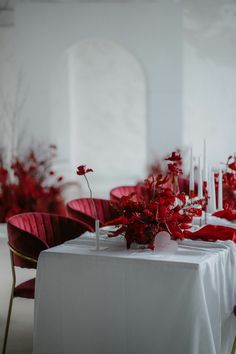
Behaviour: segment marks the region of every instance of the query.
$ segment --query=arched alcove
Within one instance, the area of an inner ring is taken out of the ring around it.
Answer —
[[[70,165],[74,172],[77,165],[85,164],[93,168],[95,173],[91,177],[98,191],[105,191],[118,184],[124,184],[134,183],[145,175],[146,161],[146,82],[144,74],[137,60],[131,53],[121,46],[111,41],[96,39],[90,39],[79,43],[69,48],[57,67],[54,83],[54,92],[53,96],[57,103],[54,107],[54,126],[56,123],[57,139],[60,147],[63,141],[65,160],[68,154]]]

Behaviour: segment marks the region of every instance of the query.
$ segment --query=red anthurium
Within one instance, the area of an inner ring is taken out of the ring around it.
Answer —
[[[229,164],[228,165],[229,168],[235,171],[236,171],[236,161],[233,162]]]
[[[85,167],[87,166],[85,165],[81,165],[77,167],[77,175],[84,175],[90,172],[93,172],[93,169]]]

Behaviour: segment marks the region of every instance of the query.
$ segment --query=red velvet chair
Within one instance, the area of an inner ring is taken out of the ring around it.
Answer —
[[[127,196],[132,193],[136,193],[135,194],[132,199],[135,201],[145,200],[149,200],[150,196],[148,191],[144,185],[140,183],[141,184],[139,184],[132,186],[120,186],[113,188],[110,192],[110,197],[111,201],[118,203],[120,199],[124,196]]]
[[[63,243],[68,240],[72,239],[79,236],[86,231],[91,231],[91,228],[83,223],[73,219],[66,217],[53,214],[32,212],[33,213],[24,213],[16,215],[10,218],[7,223],[8,233],[8,239],[12,269],[13,280],[8,312],[7,320],[4,339],[3,349],[2,353],[4,354],[6,350],[7,340],[9,328],[13,299],[16,297],[27,298],[34,299],[35,282],[35,278],[26,281],[16,286],[16,278],[15,267],[28,268],[37,268],[37,262],[40,252],[49,248]]]
[[[106,225],[106,223],[118,217],[118,213],[115,206],[115,203],[113,203],[109,200],[105,199],[85,198],[79,198],[81,199],[76,199],[68,202],[66,206],[67,206],[67,210],[69,215],[70,216],[86,223],[87,225],[95,230],[95,221],[96,217],[94,207],[96,210],[97,216],[99,220],[101,227]]]
[[[135,186],[120,186],[113,188],[110,192],[110,197],[111,201],[116,202],[118,202],[123,196],[127,196],[131,193],[133,193],[133,192],[138,194],[138,188],[135,184]]]

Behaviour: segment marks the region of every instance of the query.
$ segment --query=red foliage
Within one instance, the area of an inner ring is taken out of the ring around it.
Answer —
[[[236,172],[235,174],[236,168],[236,157],[230,156],[229,156],[227,160],[226,165],[228,169],[227,171],[223,173],[223,208],[227,210],[231,209],[232,210],[236,210]],[[216,175],[216,184],[217,194],[218,192],[218,175]]]
[[[5,222],[10,217],[18,213],[32,211],[40,211],[64,214],[64,202],[61,194],[60,183],[62,181],[62,177],[56,177],[55,172],[51,170],[52,161],[55,156],[55,146],[51,145],[45,157],[39,157],[32,148],[23,158],[15,157],[9,170],[4,166],[1,159],[0,174],[0,222]]]

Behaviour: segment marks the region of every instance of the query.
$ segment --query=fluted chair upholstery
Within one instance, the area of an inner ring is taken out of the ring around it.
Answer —
[[[150,198],[149,193],[149,192],[145,186],[144,184],[138,183],[138,184],[131,186],[120,186],[113,188],[110,192],[110,197],[111,201],[116,202],[114,203],[119,203],[120,199],[124,196],[127,196],[131,194],[131,193],[135,193],[134,194],[132,198],[134,201],[147,200]]]
[[[119,201],[123,196],[127,196],[132,193],[138,193],[139,191],[138,187],[136,185],[134,186],[120,186],[113,188],[110,192],[110,197],[111,201],[115,202],[119,202]]]
[[[106,223],[116,218],[118,215],[114,202],[113,204],[110,200],[105,199],[87,198],[82,198],[78,199],[72,200],[67,203],[67,209],[69,216],[70,216],[84,222],[94,230],[95,226],[95,220],[97,215],[101,227],[106,225]],[[96,209],[96,214],[95,212]]]
[[[13,298],[16,297],[29,298],[34,299],[35,279],[30,279],[16,286],[16,278],[15,267],[28,268],[37,268],[37,262],[40,252],[49,248],[63,243],[66,241],[77,237],[86,231],[91,231],[90,227],[82,222],[66,217],[52,214],[33,212],[31,213],[24,213],[16,215],[10,218],[7,223],[8,233],[8,239],[12,268],[13,281],[8,313],[3,349],[3,353],[5,353],[7,341],[10,320]]]

